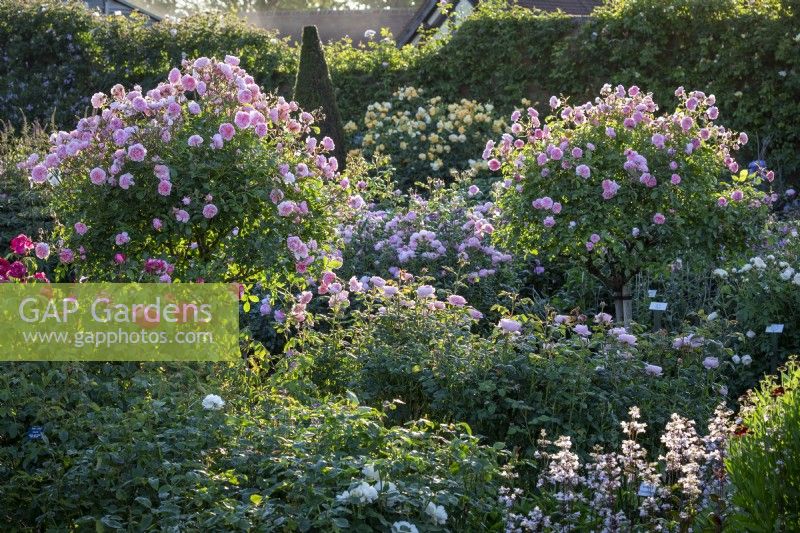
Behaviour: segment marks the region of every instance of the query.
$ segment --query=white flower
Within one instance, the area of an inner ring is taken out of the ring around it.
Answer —
[[[713,369],[718,368],[719,364],[719,361],[717,357],[713,357],[709,356],[704,359],[702,363],[705,368],[708,369]]]
[[[791,282],[797,285],[800,285],[800,273],[796,273]]]
[[[712,321],[718,318],[718,313],[715,311],[708,315],[707,319],[708,321]]]
[[[735,364],[739,364],[741,361],[741,359],[739,355],[734,355],[732,358],[732,360]]]
[[[426,514],[428,514],[436,524],[442,525],[446,523],[448,516],[446,511],[443,506],[434,504],[433,502],[429,502],[425,510]]]
[[[393,524],[391,529],[391,533],[418,533],[418,528],[413,524],[409,522],[405,521],[398,521]]]
[[[746,365],[745,366],[749,365],[752,361],[752,359],[750,355],[743,355],[741,359],[742,364]]]
[[[755,337],[756,335],[755,331],[749,330],[745,334],[747,338],[751,339]]]
[[[657,365],[650,364],[646,364],[645,367],[645,372],[650,375],[657,376],[658,376],[662,375],[663,371],[662,367],[661,367]]]
[[[761,269],[765,269],[767,266],[763,259],[761,257],[757,256],[750,259],[751,262],[756,268]]]
[[[377,31],[369,29],[365,31],[364,36],[367,39],[371,39],[375,37]]]
[[[787,267],[781,272],[780,276],[782,280],[786,281],[790,280],[793,276],[795,272],[795,271],[791,266]]]
[[[747,263],[740,268],[738,272],[740,273],[744,273],[752,269],[752,265],[748,263]]]
[[[371,503],[378,499],[378,492],[374,487],[365,482],[361,482],[359,485],[336,496],[337,501],[345,503],[348,502],[355,501],[355,503]]]
[[[220,396],[213,394],[208,394],[202,401],[202,405],[205,409],[210,410],[219,410],[223,408],[225,404],[224,400]]]
[[[721,278],[725,278],[728,276],[728,272],[722,268],[718,268],[713,271],[713,274]]]
[[[375,480],[379,480],[380,476],[378,472],[374,469],[374,465],[368,464],[363,467],[362,472],[366,477]]]

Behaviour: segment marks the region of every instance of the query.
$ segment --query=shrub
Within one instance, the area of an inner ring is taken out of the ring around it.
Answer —
[[[549,103],[556,114],[542,124],[535,109],[529,108],[524,123],[520,110],[514,113],[513,135],[506,135],[496,144],[490,140],[483,154],[492,170],[502,170],[505,180],[498,192],[498,204],[509,222],[498,228],[511,249],[539,256],[549,263],[580,266],[615,292],[618,319],[623,316],[623,289],[636,274],[646,268],[664,269],[666,258],[674,258],[689,248],[696,260],[714,261],[723,246],[727,253],[742,249],[757,230],[773,197],[759,192],[754,187],[775,177],[763,168],[749,176],[747,170],[734,176],[733,184],[721,180],[724,174],[739,172],[732,153],[748,141],[746,134],[737,135],[713,123],[718,114],[713,95],[677,90],[682,103],[672,115],[656,117],[657,107],[650,94],[645,94],[637,87],[613,89],[606,84],[596,102],[574,107],[554,96]],[[625,320],[630,321],[630,310],[625,311]]]
[[[438,181],[430,182],[421,194],[393,195],[362,213],[350,224],[345,225],[342,231],[345,242],[342,274],[343,278],[372,276],[397,277],[402,271],[416,275],[434,275],[438,287],[450,289],[460,293],[477,307],[487,312],[496,300],[498,293],[517,285],[516,276],[511,265],[512,256],[491,244],[491,235],[499,213],[493,203],[487,200],[488,194],[464,179],[460,179],[449,187]]]
[[[726,466],[734,489],[732,503],[735,507],[734,524],[739,530],[759,532],[798,530],[800,524],[800,431],[800,368],[794,359],[780,372],[780,378],[767,377],[757,390],[748,396],[742,409],[741,422],[736,429],[736,436],[731,440]]]
[[[48,145],[48,138],[43,128],[37,124],[25,124],[17,130],[9,124],[5,124],[0,132],[0,213],[0,246],[4,246],[20,233],[35,236],[40,229],[48,233],[52,228],[52,221],[46,206],[46,200],[42,198],[38,191],[30,187],[27,172],[17,166],[32,152],[46,149]]]
[[[387,156],[394,171],[395,181],[401,189],[406,190],[426,176],[451,180],[454,173],[467,170],[475,170],[479,182],[488,181],[487,164],[477,156],[486,139],[509,131],[505,119],[497,117],[493,105],[479,103],[473,100],[462,99],[458,102],[449,103],[440,96],[424,98],[424,91],[409,87],[402,87],[396,91],[388,101],[370,104],[361,124],[350,122],[345,127],[352,136],[352,145],[361,147],[366,158]]]
[[[293,98],[302,107],[309,110],[321,110],[323,118],[320,123],[320,133],[333,139],[336,145],[335,152],[337,158],[343,168],[345,161],[345,139],[341,119],[321,43],[318,34],[316,26],[306,26],[303,30],[302,45]]]
[[[696,420],[706,420],[724,392],[720,369],[703,366],[704,357],[723,357],[723,349],[710,342],[676,354],[672,338],[661,334],[631,335],[621,328],[610,328],[608,315],[597,315],[598,326],[588,327],[589,319],[578,314],[552,316],[546,321],[525,314],[501,320],[489,337],[480,336],[469,331],[482,325],[482,317],[456,296],[432,293],[433,287],[410,284],[401,280],[397,284],[374,279],[366,296],[355,295],[350,314],[324,321],[325,327],[306,332],[297,367],[324,392],[340,393],[350,389],[371,406],[401,400],[392,417],[398,423],[423,416],[446,421],[465,421],[489,442],[503,442],[530,457],[540,430],[571,436],[581,452],[588,452],[594,444],[617,443],[617,427],[631,406],[638,405],[647,424],[660,429],[669,421],[670,413],[679,411]],[[520,310],[525,302],[515,302]]]
[[[499,466],[509,458],[506,451],[480,446],[463,425],[439,425],[423,420],[401,427],[386,428],[382,412],[361,405],[353,398],[304,404],[261,383],[239,365],[59,364],[6,364],[0,378],[0,495],[4,503],[0,511],[0,522],[13,529],[48,528],[60,529],[173,527],[208,530],[369,530],[390,528],[395,522],[408,521],[424,531],[492,529],[502,518],[496,494],[505,479]]]
[[[239,59],[228,55],[224,63],[206,58],[183,62],[183,73],[175,67],[166,82],[145,93],[139,86],[127,92],[122,85],[114,85],[110,96],[97,92],[91,99],[98,113],[81,120],[74,131],[55,134],[48,154],[31,156],[26,162],[33,184],[51,183],[53,208],[63,225],[55,232],[62,266],[94,279],[153,279],[265,281],[265,274],[316,269],[333,251],[335,214],[346,209],[347,188],[338,183],[337,162],[324,154],[334,148],[331,139],[304,139],[315,119],[312,114],[300,111],[296,103],[263,93],[251,76],[238,66]]]
[[[796,273],[797,259],[789,252],[774,249],[774,253],[765,253],[741,262],[728,269],[718,268],[713,272],[719,284],[720,309],[738,321],[740,329],[746,332],[746,342],[740,347],[751,374],[750,386],[754,385],[761,375],[775,371],[788,354],[797,352],[800,347],[796,334],[800,325],[796,318],[800,310],[800,273]],[[767,326],[777,323],[785,325],[782,333],[766,333]]]

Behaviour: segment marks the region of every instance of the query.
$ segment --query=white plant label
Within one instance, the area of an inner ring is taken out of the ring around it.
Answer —
[[[657,295],[657,290],[651,289],[649,289],[648,292],[648,297],[653,298]]]
[[[651,302],[649,308],[652,311],[666,311],[668,303],[664,302]]]
[[[772,324],[766,327],[766,333],[769,333],[778,334],[782,333],[784,328],[784,324]]]

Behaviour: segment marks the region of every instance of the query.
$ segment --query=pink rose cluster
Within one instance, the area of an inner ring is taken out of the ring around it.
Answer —
[[[513,115],[513,134],[505,133],[498,142],[488,141],[483,156],[492,170],[503,170],[505,179],[501,184],[501,198],[517,196],[535,210],[548,211],[539,220],[545,236],[559,227],[559,217],[568,217],[572,239],[577,240],[598,228],[582,228],[579,222],[587,211],[606,208],[582,201],[596,194],[608,205],[618,202],[619,206],[662,203],[643,219],[631,215],[628,236],[634,227],[656,231],[657,226],[669,225],[669,218],[662,213],[680,210],[685,194],[670,192],[685,185],[685,177],[696,171],[696,162],[692,159],[701,149],[718,163],[720,170],[736,173],[740,169],[732,154],[748,141],[746,133],[738,134],[714,123],[719,115],[715,96],[699,91],[688,92],[680,87],[675,93],[682,103],[671,115],[657,115],[658,108],[651,95],[634,86],[630,87],[605,85],[594,102],[573,106],[554,96],[549,102],[557,119],[543,125],[536,111],[529,108],[526,119],[520,111]],[[759,167],[758,179],[769,182],[774,179],[774,173]],[[732,202],[741,202],[746,198],[742,190],[735,190],[728,196]],[[753,203],[755,207],[774,202],[775,196],[767,194]],[[594,250],[597,241],[592,239],[584,244],[588,251]],[[728,197],[719,197],[719,207],[728,205]],[[608,167],[616,158],[622,162],[618,168]],[[586,195],[575,193],[586,190]]]
[[[398,271],[400,267],[410,269],[425,267],[432,271],[459,261],[467,264],[472,270],[467,273],[467,280],[473,283],[495,274],[498,266],[511,261],[512,256],[491,244],[491,237],[494,232],[493,220],[498,217],[499,211],[493,202],[485,202],[466,208],[457,196],[431,201],[418,196],[412,196],[408,205],[389,210],[369,210],[361,213],[355,223],[341,228],[345,241],[362,256],[370,256],[378,252],[380,267],[392,272]]]
[[[259,146],[276,155],[278,171],[270,174],[272,192],[270,196],[277,216],[290,218],[296,224],[313,213],[308,197],[319,203],[316,184],[305,186],[302,182],[312,180],[336,183],[325,201],[333,204],[336,190],[347,196],[350,187],[338,178],[339,162],[327,154],[334,149],[334,142],[327,137],[319,141],[310,135],[315,116],[299,109],[298,103],[264,93],[251,75],[239,66],[238,58],[227,55],[223,61],[204,57],[184,61],[181,68],[172,68],[165,81],[147,92],[138,85],[129,90],[117,83],[108,94],[97,93],[90,99],[96,114],[79,120],[74,130],[53,133],[47,154],[31,154],[20,166],[29,170],[31,183],[67,183],[83,194],[103,194],[104,202],[114,203],[145,202],[162,213],[151,213],[141,226],[108,228],[104,225],[95,225],[107,238],[102,240],[146,254],[152,234],[150,226],[160,232],[161,240],[187,234],[181,225],[209,227],[225,233],[231,229],[218,226],[229,223],[225,205],[206,193],[204,202],[187,203],[185,194],[196,191],[192,176],[187,178],[182,155],[173,161],[173,155],[188,152],[199,161],[214,160],[214,152],[228,147],[240,161],[252,147]],[[111,250],[93,250],[92,258],[108,261],[115,253]],[[209,187],[218,189],[217,196],[232,192],[222,184],[211,181]],[[360,197],[350,194],[350,204],[358,206]],[[74,255],[66,254],[62,262],[72,262]],[[172,198],[185,198],[182,203],[172,204]],[[242,184],[248,180],[237,175]]]

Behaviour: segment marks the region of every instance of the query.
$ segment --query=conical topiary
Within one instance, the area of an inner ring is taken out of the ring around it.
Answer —
[[[320,137],[329,136],[335,143],[334,153],[339,163],[339,168],[344,168],[345,158],[344,132],[332,84],[316,26],[305,26],[303,32],[299,66],[295,83],[293,99],[305,110],[312,111],[320,109],[324,117],[320,124]]]

